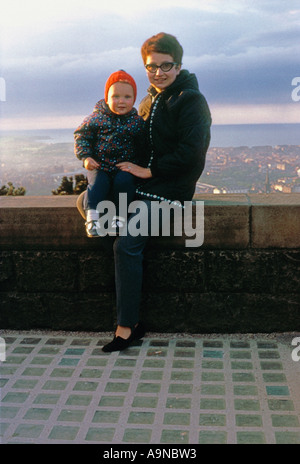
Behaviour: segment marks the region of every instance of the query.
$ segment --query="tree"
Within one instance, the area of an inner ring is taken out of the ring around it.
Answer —
[[[26,193],[26,189],[23,187],[21,187],[15,188],[12,182],[8,182],[7,185],[3,185],[0,189],[0,196],[24,196]]]
[[[77,195],[78,195],[87,189],[88,182],[86,177],[82,174],[77,174],[79,175],[75,175],[75,181],[74,194]]]
[[[73,177],[69,177],[65,176],[62,179],[61,184],[56,190],[52,190],[52,194],[55,195],[78,195],[87,188],[87,181],[86,177],[82,174],[77,174],[79,175],[75,175],[75,186],[73,181]]]

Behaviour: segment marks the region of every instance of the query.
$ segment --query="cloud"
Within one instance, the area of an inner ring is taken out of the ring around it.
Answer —
[[[272,105],[283,105],[286,110],[291,103],[291,80],[299,74],[297,57],[300,53],[299,37],[300,13],[296,1],[232,0],[226,2],[218,0],[186,0],[183,7],[180,0],[155,0],[146,4],[135,0],[107,2],[103,5],[99,0],[86,0],[84,9],[79,1],[53,1],[45,7],[44,2],[11,0],[8,5],[6,18],[2,19],[2,34],[3,38],[2,57],[3,66],[0,72],[6,83],[7,102],[0,102],[3,118],[25,118],[43,117],[45,121],[57,117],[63,122],[73,115],[89,113],[97,99],[102,98],[104,83],[111,72],[121,68],[131,73],[136,79],[138,86],[138,101],[145,95],[148,83],[140,55],[140,46],[147,37],[164,30],[176,35],[184,48],[184,67],[197,75],[201,89],[211,105],[219,111],[244,106],[253,115],[253,105],[260,109],[265,118],[267,109],[271,111]],[[280,123],[280,111],[275,112]]]
[[[280,105],[275,103],[273,104],[226,104],[215,104],[211,105],[211,109],[213,121],[213,124],[275,124],[279,122],[283,124],[288,124],[299,123],[299,110],[296,104],[293,103]]]
[[[257,47],[254,46],[246,50],[235,54],[207,55],[199,58],[195,57],[187,57],[185,60],[189,69],[194,69],[199,78],[200,83],[205,87],[207,93],[213,102],[226,103],[275,103],[286,103],[290,102],[291,84],[291,79],[297,75],[297,69],[293,57],[300,54],[299,46],[290,49],[271,47]]]
[[[82,111],[87,112],[91,111],[96,101],[103,97],[104,87],[107,77],[113,72],[119,69],[123,69],[132,74],[137,81],[144,80],[144,93],[147,85],[145,73],[140,65],[141,61],[139,50],[130,47],[119,50],[111,50],[100,53],[82,54],[59,54],[51,56],[37,56],[25,58],[11,59],[8,63],[9,71],[6,75],[7,91],[7,101],[10,107],[5,116],[11,116],[14,112],[18,113],[23,108],[27,115],[53,113],[63,111],[65,116]],[[124,56],[123,60],[119,60],[120,54]],[[143,98],[140,91],[140,98]]]

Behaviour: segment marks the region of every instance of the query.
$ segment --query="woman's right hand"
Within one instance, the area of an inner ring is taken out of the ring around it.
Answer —
[[[89,157],[87,157],[84,161],[84,165],[85,169],[89,170],[93,170],[99,168],[100,166],[100,164],[96,162],[93,158]]]
[[[121,162],[116,165],[120,170],[128,172],[137,177],[144,179],[148,179],[152,177],[152,173],[150,169],[151,168],[145,168],[135,164],[131,162]]]

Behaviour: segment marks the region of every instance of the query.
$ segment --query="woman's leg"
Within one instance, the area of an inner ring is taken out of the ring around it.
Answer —
[[[114,246],[115,271],[116,289],[117,319],[118,325],[130,327],[134,327],[139,321],[139,313],[141,297],[143,276],[143,264],[144,250],[149,238],[149,233],[151,217],[151,201],[140,201],[140,206],[136,208],[136,212],[131,214],[128,220],[128,225],[127,234],[123,236],[119,236],[115,241]],[[147,234],[139,235],[134,234],[133,227],[136,223],[138,218],[139,223],[147,224]]]
[[[128,236],[119,236],[114,243],[115,269],[116,293],[117,315],[117,324],[124,327],[133,327],[139,322],[139,313],[141,297],[141,292],[143,276],[143,254],[148,238],[139,236],[135,237]]]
[[[138,210],[129,217],[128,224],[128,231],[127,235],[117,237],[114,243],[115,277],[116,289],[117,319],[118,328],[115,335],[126,339],[131,335],[134,328],[139,322],[139,314],[142,290],[143,274],[143,263],[144,251],[150,235],[151,209],[151,201],[141,201],[142,205]],[[147,223],[148,234],[134,236],[132,233],[133,227],[136,223],[138,218],[140,222]],[[105,352],[107,347],[104,347]]]

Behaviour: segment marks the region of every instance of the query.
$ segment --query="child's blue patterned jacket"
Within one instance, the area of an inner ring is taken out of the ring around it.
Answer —
[[[119,116],[111,111],[103,99],[97,102],[92,114],[85,118],[81,125],[74,131],[75,145],[74,150],[77,157],[83,161],[90,156],[100,164],[100,169],[107,171],[113,171],[118,169],[114,166],[119,162],[126,161],[131,161],[141,165],[146,164],[146,155],[144,129],[145,122],[137,113],[135,107],[127,114]]]

